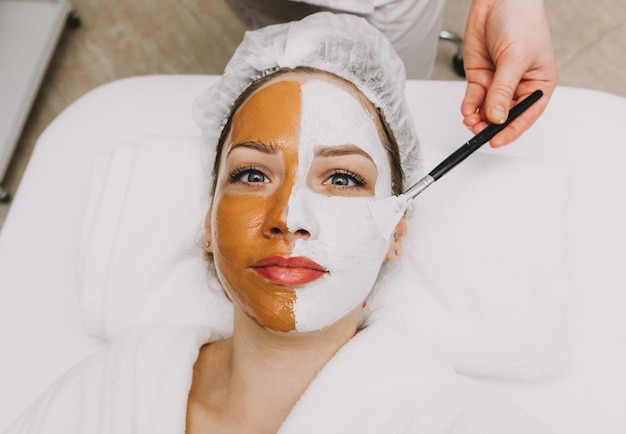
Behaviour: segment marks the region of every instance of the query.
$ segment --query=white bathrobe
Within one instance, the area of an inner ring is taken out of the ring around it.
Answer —
[[[415,342],[415,337],[378,321],[361,331],[338,352],[320,372],[294,407],[280,429],[279,433],[461,433],[465,434],[478,433],[543,433],[548,431],[522,411],[471,380],[455,374],[448,364],[433,355],[426,346]],[[68,372],[11,427],[7,434],[45,433],[152,434],[184,434],[187,402],[192,379],[192,369],[201,346],[219,337],[206,327],[158,325],[135,330],[119,339],[106,350],[86,359]]]

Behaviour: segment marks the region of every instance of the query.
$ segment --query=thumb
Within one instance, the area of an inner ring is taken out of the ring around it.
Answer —
[[[515,94],[522,77],[525,71],[519,62],[514,61],[514,59],[502,59],[501,65],[497,65],[493,80],[487,91],[485,99],[485,108],[487,119],[490,123],[501,124],[505,122]]]

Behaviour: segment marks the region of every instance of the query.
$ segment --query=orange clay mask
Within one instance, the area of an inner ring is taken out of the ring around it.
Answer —
[[[223,151],[220,171],[212,209],[214,256],[217,271],[226,289],[247,315],[263,327],[278,331],[289,331],[295,328],[293,309],[295,294],[293,288],[274,285],[249,267],[265,258],[290,256],[290,241],[275,234],[278,230],[285,230],[286,208],[297,166],[297,145],[301,108],[300,85],[297,81],[281,81],[269,85],[256,92],[246,101],[233,117],[231,135]]]

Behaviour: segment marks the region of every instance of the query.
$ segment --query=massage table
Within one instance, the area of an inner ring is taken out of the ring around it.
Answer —
[[[40,136],[0,235],[0,432],[4,431],[20,413],[76,362],[108,345],[105,339],[87,334],[81,317],[79,296],[81,255],[79,251],[94,162],[99,154],[110,152],[121,144],[143,140],[146,136],[199,136],[190,112],[194,100],[217,76],[198,75],[138,76],[113,82],[89,92],[61,113]],[[593,90],[558,87],[544,115],[518,142],[501,149],[481,149],[479,153],[520,159],[539,158],[566,166],[569,172],[564,225],[568,287],[566,327],[568,352],[566,365],[544,378],[526,379],[484,377],[479,380],[516,403],[558,433],[626,433],[626,231],[625,169],[626,149],[621,140],[621,128],[626,118],[626,99]],[[462,126],[459,106],[464,90],[463,82],[408,81],[406,92],[421,143],[457,147],[472,135]],[[522,189],[527,182],[532,194],[541,195],[541,182],[533,172],[518,180]],[[514,230],[520,221],[505,222]],[[171,193],[164,190],[162,199],[166,202]]]

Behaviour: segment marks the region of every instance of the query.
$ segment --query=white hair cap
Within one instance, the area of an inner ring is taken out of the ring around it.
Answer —
[[[197,99],[193,109],[194,117],[204,136],[214,151],[235,100],[251,83],[280,69],[307,66],[332,73],[351,82],[377,107],[382,110],[398,143],[406,180],[411,182],[416,174],[418,155],[418,141],[404,95],[405,73],[404,65],[387,38],[364,19],[351,15],[322,12],[306,17],[299,21],[268,26],[258,30],[246,32],[244,38],[226,67],[223,76]]]

